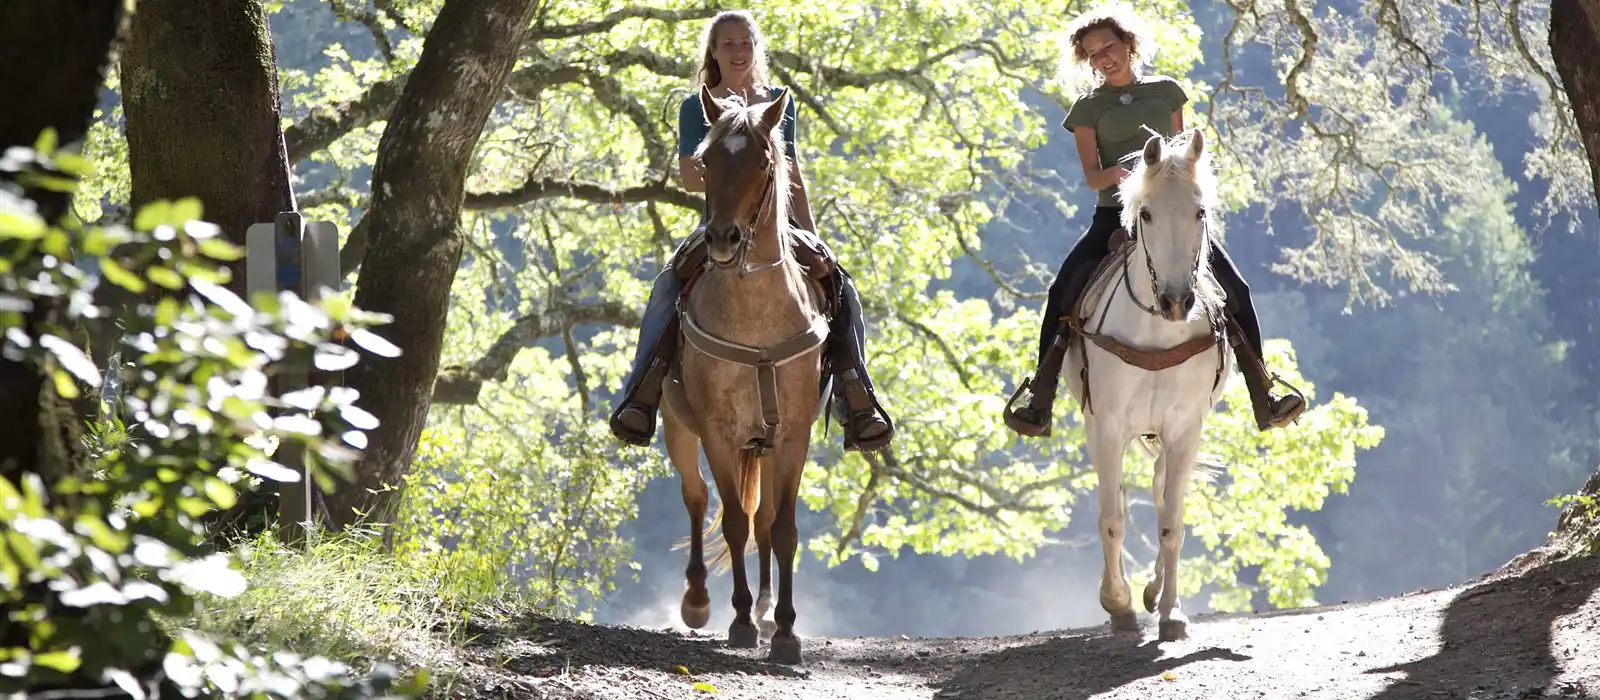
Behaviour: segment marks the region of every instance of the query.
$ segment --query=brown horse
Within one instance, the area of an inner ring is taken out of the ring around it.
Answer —
[[[820,288],[806,276],[790,252],[788,164],[780,126],[790,97],[787,92],[771,103],[747,106],[737,98],[720,102],[703,85],[699,97],[711,131],[697,151],[704,163],[708,213],[705,231],[709,268],[692,281],[680,303],[679,363],[663,390],[663,431],[669,459],[682,477],[682,495],[691,520],[690,557],[680,615],[688,627],[699,629],[710,619],[704,539],[714,534],[717,523],[701,531],[709,499],[696,448],[703,449],[717,488],[723,538],[712,564],[731,563],[735,617],[728,631],[731,648],[758,648],[761,632],[754,623],[771,609],[771,558],[777,552],[778,602],[769,660],[790,664],[801,663],[801,644],[794,632],[793,575],[797,548],[796,505],[798,490],[821,400],[822,347],[828,332]],[[744,561],[752,535],[760,557],[760,596],[754,620]]]

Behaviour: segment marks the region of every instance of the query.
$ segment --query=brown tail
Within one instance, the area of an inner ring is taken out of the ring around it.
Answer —
[[[752,450],[741,450],[740,458],[739,498],[749,521],[749,533],[743,555],[756,551],[755,524],[755,515],[760,506],[761,498],[761,458]],[[723,500],[719,497],[717,506],[703,532],[704,552],[708,559],[707,566],[716,573],[726,572],[731,568],[732,556],[720,527],[723,519]],[[674,549],[684,549],[691,543],[686,538],[678,541]]]

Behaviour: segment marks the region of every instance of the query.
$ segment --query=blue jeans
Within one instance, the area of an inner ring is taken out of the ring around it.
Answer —
[[[624,393],[619,401],[625,400],[626,396],[642,375],[646,365],[668,324],[676,313],[676,302],[685,285],[673,268],[667,266],[657,275],[641,321],[632,364],[629,374],[623,385]]]

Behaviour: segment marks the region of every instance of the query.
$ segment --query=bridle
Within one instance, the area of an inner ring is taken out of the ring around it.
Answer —
[[[740,278],[753,273],[780,267],[785,260],[781,254],[776,261],[756,266],[750,265],[746,259],[757,228],[770,216],[768,205],[776,197],[776,173],[769,160],[769,165],[762,188],[762,194],[751,216],[745,221],[736,220],[734,226],[737,233],[736,251],[733,258],[724,263],[708,259],[708,263],[718,269],[737,268]],[[770,154],[772,141],[760,135],[754,136]],[[708,188],[706,199],[706,218],[709,223],[712,197]]]
[[[1149,290],[1153,299],[1160,299],[1157,284],[1158,277],[1155,271],[1143,228],[1143,212],[1135,216],[1133,238],[1139,244],[1143,254],[1146,269],[1149,274]],[[1191,289],[1198,289],[1200,271],[1202,263],[1201,257],[1212,242],[1210,238],[1210,226],[1209,217],[1202,219],[1201,236],[1208,245],[1202,245],[1190,270],[1189,280]],[[1161,313],[1152,306],[1140,300],[1131,285],[1131,271],[1129,267],[1132,255],[1124,258],[1122,275],[1125,288],[1131,301],[1144,312],[1150,315],[1160,317]]]

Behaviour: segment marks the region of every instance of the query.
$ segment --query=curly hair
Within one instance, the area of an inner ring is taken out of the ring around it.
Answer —
[[[1082,39],[1091,32],[1101,29],[1108,29],[1127,45],[1133,69],[1137,72],[1153,58],[1157,48],[1156,43],[1143,22],[1130,6],[1120,3],[1105,4],[1083,13],[1074,18],[1067,28],[1068,46],[1063,57],[1064,66],[1086,71],[1090,83],[1095,86],[1104,78],[1088,64],[1089,57],[1082,46]]]

